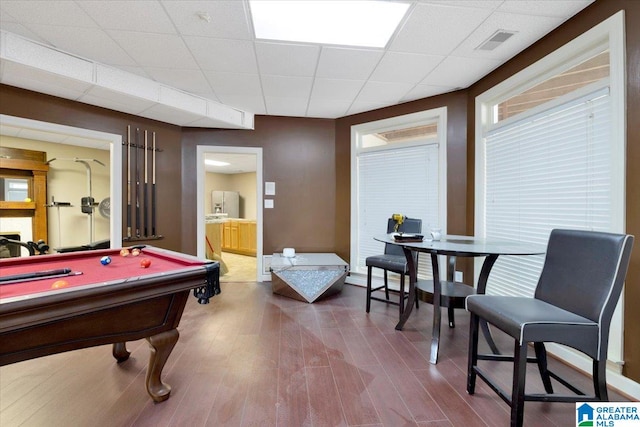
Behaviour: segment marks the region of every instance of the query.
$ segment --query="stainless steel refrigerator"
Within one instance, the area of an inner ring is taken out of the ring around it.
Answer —
[[[223,213],[227,214],[228,218],[239,218],[239,192],[233,191],[222,191],[214,190],[212,193],[212,213]]]

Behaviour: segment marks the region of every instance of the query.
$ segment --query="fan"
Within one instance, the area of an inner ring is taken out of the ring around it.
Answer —
[[[99,212],[102,216],[106,218],[110,218],[110,197],[107,197],[100,202],[98,208]]]

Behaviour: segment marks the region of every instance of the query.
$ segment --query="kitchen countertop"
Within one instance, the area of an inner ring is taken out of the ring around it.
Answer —
[[[210,223],[225,223],[230,221],[245,222],[256,222],[256,220],[254,219],[234,218],[214,218],[212,219],[207,219],[206,218],[205,223],[209,224]]]

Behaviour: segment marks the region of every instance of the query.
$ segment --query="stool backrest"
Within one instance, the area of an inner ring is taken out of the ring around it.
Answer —
[[[577,230],[552,230],[549,240],[543,269],[535,291],[536,298],[599,323],[603,340],[601,344],[606,352],[610,322],[614,310],[621,293],[627,270],[634,238],[630,235]]]
[[[396,231],[406,233],[420,234],[422,231],[422,220],[413,218],[406,218],[403,222]],[[390,244],[385,244],[385,249],[384,253],[391,255],[403,255],[403,251],[401,247],[396,245]],[[389,218],[387,228],[387,234],[392,232],[393,234],[396,222],[393,219]]]

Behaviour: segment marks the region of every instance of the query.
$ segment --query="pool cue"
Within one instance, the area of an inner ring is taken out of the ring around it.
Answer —
[[[144,182],[143,205],[143,214],[144,232],[144,236],[147,237],[148,235],[148,133],[146,129],[144,132]]]
[[[59,269],[56,269],[24,273],[5,276],[0,277],[0,282],[6,282],[20,280],[25,280],[36,279],[42,277],[49,277],[56,276],[67,275],[73,271],[69,268],[63,268]]]
[[[151,217],[152,235],[156,237],[156,156],[156,135],[154,131],[152,134],[152,192],[151,199],[152,197]]]
[[[127,212],[126,216],[127,226],[127,238],[131,238],[131,175],[131,127],[129,124],[127,127]]]
[[[7,285],[29,281],[43,280],[61,277],[68,277],[73,276],[82,275],[83,273],[79,271],[73,271],[67,268],[62,269],[41,272],[33,273],[29,273],[14,275],[13,277],[9,276],[3,276],[0,281],[0,285]]]
[[[135,190],[136,200],[136,237],[140,237],[140,205],[139,201],[140,191],[139,163],[138,158],[139,136],[139,128],[136,128],[135,166],[136,192]]]

